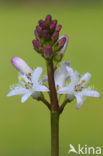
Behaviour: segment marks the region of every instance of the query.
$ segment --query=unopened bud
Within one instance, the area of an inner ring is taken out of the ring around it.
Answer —
[[[39,34],[37,30],[34,31],[34,32],[36,39],[38,39],[39,41],[40,37]]]
[[[49,45],[47,45],[44,49],[44,57],[47,58],[51,58],[52,56],[53,50],[52,52],[52,47]]]
[[[13,57],[11,60],[11,62],[16,69],[23,74],[25,74],[32,73],[32,69],[28,66],[24,60],[18,57]]]
[[[57,20],[52,20],[52,22],[55,26],[57,24]]]
[[[68,43],[68,36],[66,35],[62,35],[64,36],[61,36],[59,40],[58,39],[56,47],[57,51],[56,49],[58,55],[63,54],[64,56],[64,53],[67,47]]]
[[[39,52],[40,52],[41,46],[40,42],[37,40],[33,40],[32,42],[35,50]]]
[[[52,33],[55,29],[55,26],[56,25],[52,24],[50,26],[50,30]]]
[[[43,30],[42,32],[42,36],[44,39],[48,39],[49,37],[49,32],[47,30]]]
[[[37,26],[36,29],[39,34],[40,32],[41,34],[42,30],[41,26]]]
[[[52,19],[51,15],[47,15],[45,20],[46,24],[50,25],[52,20]]]
[[[42,29],[48,29],[48,25],[44,22],[42,25]]]
[[[42,20],[43,19],[39,20],[38,24],[39,24],[41,27],[44,22],[43,20]]]
[[[61,25],[57,25],[56,27],[56,31],[60,32],[59,31],[61,30],[62,26]]]
[[[63,48],[64,45],[66,41],[66,37],[62,37],[62,38],[58,40],[55,46],[55,50],[58,51],[62,48]]]
[[[59,33],[58,32],[54,32],[52,36],[52,40],[53,42],[57,41],[58,37],[59,37]]]

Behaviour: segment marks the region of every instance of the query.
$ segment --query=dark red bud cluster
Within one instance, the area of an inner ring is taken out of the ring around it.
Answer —
[[[53,55],[53,50],[52,46],[55,45],[55,44],[57,41],[59,37],[59,33],[62,27],[62,26],[57,24],[57,20],[52,20],[52,16],[51,15],[47,15],[45,19],[46,20],[39,20],[37,27],[36,25],[36,30],[34,32],[36,39],[37,40],[33,40],[33,44],[34,48],[37,52],[42,53],[42,57],[43,56],[46,58],[51,58]]]
[[[59,36],[59,31],[61,30],[62,26],[61,25],[57,25],[57,20],[52,20],[52,19],[51,15],[47,15],[45,19],[46,20],[39,20],[38,24],[39,24],[36,28],[35,32],[35,36],[37,40],[41,40],[41,39],[45,41],[48,41],[46,40],[51,41],[54,43],[58,38]]]

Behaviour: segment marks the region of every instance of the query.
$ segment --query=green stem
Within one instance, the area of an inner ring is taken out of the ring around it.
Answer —
[[[57,114],[51,113],[51,156],[59,156],[59,114]]]

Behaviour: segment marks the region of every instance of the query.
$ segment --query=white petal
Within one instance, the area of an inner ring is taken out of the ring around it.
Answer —
[[[78,95],[75,95],[77,100],[77,108],[80,108],[82,105],[84,101],[83,97]]]
[[[56,92],[59,94],[68,94],[69,91],[69,87],[64,87],[60,89]]]
[[[42,85],[37,85],[37,87],[36,85],[34,89],[35,91],[36,92],[48,92],[49,90],[46,86]]]
[[[23,103],[31,96],[31,92],[28,93],[23,96],[22,95],[21,102]]]
[[[42,68],[40,67],[39,67],[35,69],[32,75],[32,82],[35,83],[33,84],[38,83],[38,81],[42,72]]]
[[[68,72],[68,73],[70,76],[70,78],[73,74],[73,69],[72,68],[67,66],[66,68]]]
[[[59,85],[60,89],[62,87],[64,87],[66,79],[67,79],[68,75],[68,73],[66,67],[69,66],[70,63],[68,62],[69,63],[66,62],[62,64],[61,64],[58,70],[57,68],[54,74],[55,83],[56,89]]]
[[[100,93],[96,91],[89,88],[85,88],[87,89],[83,89],[81,93],[82,95],[82,96],[95,97],[100,98],[101,97]]]
[[[82,87],[86,87],[85,86],[89,81],[91,77],[91,74],[90,73],[86,73],[86,74],[81,77],[83,78],[81,78],[79,83],[81,84],[82,82]],[[84,81],[84,82],[83,83],[83,81]]]
[[[13,90],[11,90],[9,94],[6,96],[8,96],[21,95],[26,93],[27,91],[25,88],[22,87],[18,88],[17,90],[17,88]]]

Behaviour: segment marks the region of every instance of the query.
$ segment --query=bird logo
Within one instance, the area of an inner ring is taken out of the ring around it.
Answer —
[[[68,153],[69,154],[72,152],[78,154],[78,153],[72,144],[68,145],[70,146],[70,149]]]

